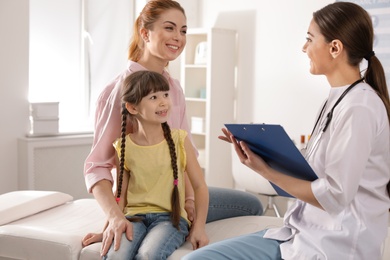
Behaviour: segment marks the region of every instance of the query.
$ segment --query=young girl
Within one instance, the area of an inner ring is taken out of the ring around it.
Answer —
[[[314,259],[351,259],[356,260],[381,259],[381,246],[386,238],[390,203],[387,187],[390,177],[390,132],[389,128],[390,104],[383,67],[373,51],[373,28],[371,18],[361,6],[348,2],[335,2],[315,12],[308,29],[307,40],[303,48],[310,60],[310,72],[315,75],[325,75],[331,87],[327,102],[320,108],[312,136],[308,144],[305,157],[319,178],[311,182],[290,177],[271,168],[258,156],[251,151],[245,143],[239,142],[225,129],[223,139],[232,142],[241,162],[297,198],[296,202],[286,211],[283,227],[270,229],[220,242],[190,253],[184,259]],[[359,65],[363,59],[367,60],[368,66],[362,76]]]
[[[187,218],[187,214],[184,208],[185,193],[184,174],[187,173],[195,192],[196,212],[197,217],[191,228],[189,239],[195,249],[208,244],[208,240],[205,230],[205,225],[208,207],[208,189],[206,185],[192,145],[185,130],[171,129],[167,123],[171,108],[171,102],[169,96],[169,85],[167,80],[159,73],[148,71],[138,71],[129,75],[123,82],[122,97],[123,104],[122,113],[122,136],[113,143],[119,158],[117,196],[118,205],[123,209],[125,217],[132,223],[131,240],[127,239],[123,233],[119,250],[114,250],[113,245],[103,259],[165,259],[184,243],[189,231],[190,222]],[[132,133],[126,135],[126,123],[129,116],[136,120],[137,130]]]

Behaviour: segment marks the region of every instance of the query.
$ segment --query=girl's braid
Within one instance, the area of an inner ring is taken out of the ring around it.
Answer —
[[[172,209],[171,214],[171,219],[174,226],[178,229],[179,229],[180,216],[180,203],[178,186],[178,176],[177,157],[175,148],[175,144],[172,138],[171,131],[169,126],[166,121],[165,123],[162,123],[162,126],[165,138],[168,144],[168,145],[170,152],[172,169],[173,169],[174,184],[172,192],[171,201],[171,205]]]
[[[126,125],[128,113],[124,103],[122,105],[122,115],[121,134],[121,142],[120,161],[120,169],[119,173],[117,173],[117,192],[116,199],[118,203],[121,195],[121,191],[123,179],[124,169],[125,146],[126,129]]]

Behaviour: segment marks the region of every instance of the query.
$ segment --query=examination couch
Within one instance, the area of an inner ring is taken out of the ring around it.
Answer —
[[[81,244],[82,237],[89,232],[100,232],[105,222],[105,216],[95,199],[83,199],[73,200],[72,196],[61,192],[41,191],[16,191],[0,195],[0,260],[24,259],[33,260],[95,260],[99,259],[100,242],[83,248]],[[249,233],[269,227],[281,226],[283,222],[282,218],[267,216],[249,216],[243,217],[230,218],[206,224],[206,230],[211,243],[231,237]],[[188,241],[183,246],[176,250],[168,259],[179,259],[184,255],[192,251],[192,247]],[[383,259],[390,259],[390,233],[383,247]]]

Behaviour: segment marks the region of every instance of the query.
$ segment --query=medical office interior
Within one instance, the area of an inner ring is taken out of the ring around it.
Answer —
[[[132,24],[146,0],[103,0],[0,0],[0,33],[1,37],[0,64],[1,133],[0,138],[0,194],[25,189],[61,191],[72,195],[75,199],[93,197],[86,191],[83,175],[83,163],[92,145],[93,113],[95,102],[99,93],[108,81],[125,68],[127,56],[127,45],[131,36]],[[178,0],[186,10],[188,25],[187,47],[179,59],[171,63],[167,69],[181,81],[188,99],[188,120],[192,125],[193,135],[200,149],[200,160],[205,169],[207,185],[231,188],[245,189],[258,195],[266,208],[269,197],[260,193],[273,193],[256,185],[257,181],[241,182],[251,174],[243,170],[232,170],[238,162],[232,156],[230,145],[216,139],[225,123],[262,123],[282,125],[290,137],[299,148],[302,134],[306,140],[311,131],[318,108],[327,95],[329,86],[324,76],[314,76],[309,73],[309,60],[302,50],[312,12],[334,1],[326,0],[281,0],[277,1],[261,0],[256,1],[248,0]],[[382,38],[373,49],[384,63],[388,81],[390,73],[390,1],[370,1],[381,4],[366,7],[377,21],[376,33]],[[32,120],[38,126],[40,118],[32,118],[30,103],[48,103],[55,106],[48,111],[55,112],[58,103],[58,113],[50,121],[59,127],[47,132],[40,130],[32,131]],[[282,216],[289,201],[276,196],[275,201]],[[207,48],[201,49],[201,42],[207,42]],[[195,84],[195,91],[185,86]],[[267,214],[276,214],[271,209]]]

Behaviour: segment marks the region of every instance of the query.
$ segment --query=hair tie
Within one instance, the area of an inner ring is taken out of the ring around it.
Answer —
[[[115,199],[118,204],[120,202],[120,198],[119,197],[115,197],[117,198]]]
[[[370,52],[364,56],[364,60],[365,58],[368,62],[371,58],[371,57],[375,56],[375,52],[373,51]]]
[[[174,179],[173,183],[175,187],[176,186],[178,185],[178,179]]]

